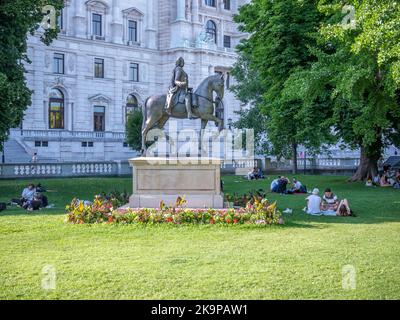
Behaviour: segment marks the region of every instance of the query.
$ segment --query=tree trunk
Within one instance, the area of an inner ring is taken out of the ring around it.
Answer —
[[[378,161],[381,156],[381,148],[377,147],[373,152],[368,152],[365,147],[361,147],[360,163],[356,172],[349,180],[350,182],[363,181],[370,179],[377,175],[378,171],[378,164],[377,166]]]
[[[297,145],[296,143],[292,143],[292,163],[293,161],[292,172],[293,174],[297,174],[298,170],[297,163]]]

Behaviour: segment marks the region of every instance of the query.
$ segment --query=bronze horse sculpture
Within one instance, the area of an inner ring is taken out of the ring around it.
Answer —
[[[222,74],[215,74],[204,79],[193,93],[192,101],[195,102],[194,107],[192,112],[195,119],[201,119],[201,129],[205,129],[208,121],[214,121],[218,127],[220,132],[223,128],[223,120],[214,115],[214,105],[222,102],[224,94],[224,78]],[[168,114],[165,108],[166,102],[166,94],[162,95],[154,95],[147,98],[144,105],[143,110],[142,139],[142,153],[144,154],[146,150],[146,138],[149,131],[154,128],[162,129],[170,117],[181,119],[187,118],[187,111],[184,103],[178,103],[173,108],[171,114]],[[217,96],[216,100],[213,99],[213,93],[215,92]]]

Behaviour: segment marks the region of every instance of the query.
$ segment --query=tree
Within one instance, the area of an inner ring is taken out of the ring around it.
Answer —
[[[25,72],[24,63],[30,63],[29,59],[26,54],[27,44],[27,33],[34,34],[38,29],[40,23],[48,12],[45,6],[53,5],[55,11],[51,10],[53,20],[60,11],[63,5],[63,0],[2,0],[0,3],[0,115],[0,151],[3,147],[3,143],[7,137],[9,129],[18,126],[22,121],[24,112],[31,103],[31,96],[32,92],[26,85],[24,74]],[[57,28],[48,28],[43,32],[39,32],[42,41],[48,45],[57,35],[58,29]],[[41,11],[45,8],[45,12]],[[49,21],[53,23],[56,21]]]
[[[317,9],[316,0],[253,0],[252,2],[241,7],[238,14],[234,19],[239,25],[240,30],[249,33],[249,38],[241,42],[237,49],[241,58],[246,61],[245,75],[237,78],[238,84],[235,89],[237,93],[244,93],[243,96],[237,94],[238,99],[248,100],[252,93],[256,95],[254,100],[256,108],[260,109],[266,116],[267,122],[266,126],[268,138],[272,145],[272,153],[278,156],[291,156],[293,160],[293,172],[297,172],[297,148],[300,143],[312,148],[318,148],[324,139],[329,136],[329,128],[320,125],[325,121],[312,121],[315,117],[315,110],[303,108],[303,99],[290,94],[292,90],[290,86],[295,82],[287,82],[292,74],[300,70],[308,68],[315,59],[309,48],[316,45],[316,34],[323,17]],[[239,60],[234,69],[240,71],[238,64],[243,62]],[[248,77],[253,74],[257,77]]]
[[[267,122],[266,117],[261,111],[258,107],[250,107],[237,112],[239,119],[235,122],[233,124],[234,127],[240,129],[245,129],[250,128],[254,130],[255,153],[259,154],[264,154],[268,153],[271,148],[270,144],[267,138],[267,130],[266,126]]]
[[[302,74],[305,89],[302,93],[306,99],[306,104],[310,105],[321,96],[326,96],[326,89],[330,87],[332,107],[332,116],[329,120],[335,135],[351,146],[361,148],[360,164],[351,181],[364,180],[377,174],[377,163],[382,153],[384,146],[393,143],[398,144],[400,139],[400,80],[399,76],[400,64],[400,48],[399,44],[400,34],[400,4],[391,1],[379,0],[350,1],[354,8],[348,7],[343,11],[342,1],[334,1],[322,0],[319,7],[331,19],[320,29],[321,39],[329,49],[316,52],[317,60],[313,65],[311,69]],[[349,14],[354,9],[355,24],[343,24],[344,16]]]
[[[142,126],[143,116],[141,111],[139,110],[132,110],[128,115],[126,125],[126,140],[129,146],[134,150],[138,151],[141,149],[142,133]]]

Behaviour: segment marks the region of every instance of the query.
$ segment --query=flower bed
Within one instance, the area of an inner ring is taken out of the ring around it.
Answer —
[[[253,204],[255,200],[261,201],[266,198],[267,194],[263,189],[258,189],[260,190],[251,190],[250,192],[240,195],[236,192],[232,194],[226,193],[225,196],[225,200],[232,205],[236,207],[245,207],[249,202]]]
[[[161,201],[159,208],[118,209],[114,210],[112,201],[97,196],[91,205],[86,205],[75,199],[66,207],[67,213],[66,222],[77,224],[94,223],[147,224],[158,224],[162,223],[173,224],[253,224],[262,225],[283,224],[283,220],[281,214],[277,208],[275,203],[271,204],[265,199],[260,200],[256,199],[252,202],[248,202],[246,207],[238,209],[231,208],[227,209],[197,209],[185,208],[185,203],[184,198],[178,198],[175,206],[166,207]]]

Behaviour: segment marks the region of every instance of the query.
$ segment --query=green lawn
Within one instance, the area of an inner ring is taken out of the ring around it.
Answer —
[[[293,214],[285,217],[285,226],[262,227],[252,226],[220,226],[216,225],[198,226],[68,225],[64,223],[64,206],[75,196],[84,199],[92,199],[94,194],[114,189],[131,191],[131,178],[75,179],[50,179],[41,181],[46,187],[55,191],[48,193],[50,203],[55,203],[55,209],[46,209],[34,214],[15,208],[0,213],[0,299],[187,299],[319,299],[400,299],[400,192],[392,189],[367,188],[360,184],[348,184],[345,177],[299,176],[309,189],[315,186],[323,189],[330,185],[340,198],[347,197],[358,217],[313,217],[305,215],[301,210],[304,206],[304,195],[270,195],[270,200],[278,200],[279,209],[293,208]],[[224,176],[225,191],[230,193],[268,187],[272,178],[261,181],[247,181],[235,176]],[[27,180],[0,180],[0,201],[7,201],[20,193]],[[42,268],[50,264],[56,269],[56,290],[44,290],[41,285],[43,277]],[[356,290],[342,289],[342,267],[352,265],[356,271]]]

